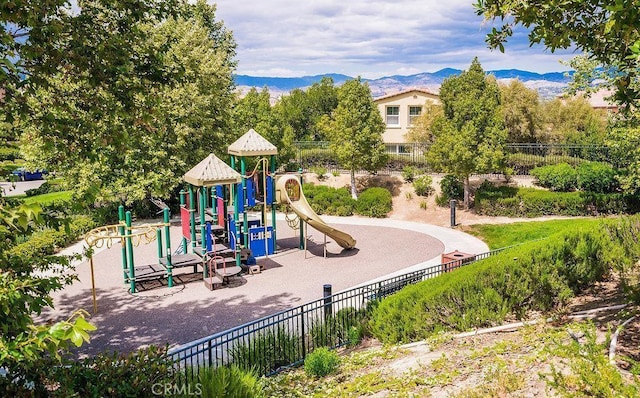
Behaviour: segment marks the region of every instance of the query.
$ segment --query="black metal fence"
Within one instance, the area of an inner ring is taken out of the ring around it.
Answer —
[[[531,169],[540,166],[562,163],[567,163],[575,165],[585,161],[593,161],[608,162],[615,165],[615,159],[611,159],[608,147],[593,145],[563,144],[515,143],[510,143],[505,145],[506,155],[506,165],[517,175],[527,175]],[[389,174],[401,171],[406,166],[415,166],[428,173],[438,172],[429,166],[425,155],[429,148],[428,144],[410,143],[387,143],[386,152],[389,156],[389,161],[386,166],[377,171],[381,174]],[[311,171],[315,167],[326,168],[328,172],[340,171],[344,170],[331,150],[328,142],[295,142],[294,146],[296,150],[296,162],[305,171]]]
[[[333,294],[299,306],[285,310],[169,350],[169,355],[175,360],[179,381],[191,382],[201,367],[215,367],[234,364],[246,369],[253,369],[263,375],[273,374],[283,369],[302,363],[308,353],[319,347],[336,348],[347,344],[357,336],[368,311],[373,307],[369,304],[392,294],[407,286],[489,257],[503,250],[499,249],[418,270]]]

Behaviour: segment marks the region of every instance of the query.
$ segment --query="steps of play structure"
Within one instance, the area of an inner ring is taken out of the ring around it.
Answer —
[[[216,275],[211,275],[213,276],[204,278],[204,284],[206,288],[212,291],[219,287],[220,287],[224,284],[223,278],[221,278]]]
[[[194,266],[202,264],[202,259],[200,256],[193,254],[180,254],[176,255],[171,255],[171,263],[173,268],[186,267],[190,266]],[[159,263],[166,268],[168,266],[168,262],[167,257],[163,257],[159,259]]]

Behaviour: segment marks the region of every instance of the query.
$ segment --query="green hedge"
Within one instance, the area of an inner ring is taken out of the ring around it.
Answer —
[[[489,184],[484,184],[476,191],[475,200],[475,210],[477,214],[492,216],[525,217],[536,217],[548,215],[575,216],[586,216],[616,214],[634,214],[640,210],[640,199],[631,195],[617,194],[605,194],[574,192],[552,192],[533,188],[495,187]]]
[[[97,226],[90,216],[82,215],[72,216],[68,226],[62,226],[58,229],[48,229],[33,233],[28,240],[15,246],[10,249],[10,255],[15,255],[27,258],[54,254],[57,250],[64,247],[77,240],[83,234]]]
[[[577,170],[567,163],[561,163],[561,164],[537,167],[530,171],[530,175],[536,178],[536,183],[541,186],[549,189],[553,191],[564,192],[568,192],[577,189]]]
[[[381,301],[372,313],[370,328],[374,336],[385,343],[409,342],[424,339],[439,331],[465,331],[471,328],[488,327],[501,323],[509,316],[514,316],[518,319],[525,317],[528,311],[549,311],[562,306],[576,293],[590,284],[602,278],[610,268],[621,262],[634,262],[618,249],[624,245],[613,241],[605,228],[601,228],[603,224],[558,234],[548,239],[513,248],[482,261],[409,287]]]
[[[316,185],[312,183],[303,184],[303,192],[313,210],[320,215],[324,214],[342,216],[349,216],[354,214],[355,208],[355,202],[351,196],[347,188],[334,188],[322,185]]]
[[[392,195],[386,188],[374,187],[367,189],[360,194],[356,203],[356,212],[361,215],[370,217],[383,218],[392,210]]]
[[[532,169],[542,166],[566,163],[575,166],[586,161],[580,158],[563,155],[550,155],[546,156],[534,155],[523,153],[507,154],[506,163],[507,167],[513,170],[516,175],[528,175]]]

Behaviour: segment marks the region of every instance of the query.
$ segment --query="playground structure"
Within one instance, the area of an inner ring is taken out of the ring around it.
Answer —
[[[276,252],[276,205],[281,204],[289,206],[297,216],[296,228],[300,228],[300,248],[306,248],[306,238],[303,232],[305,223],[325,234],[325,257],[326,253],[326,236],[330,236],[343,248],[350,249],[355,247],[356,242],[351,236],[328,225],[313,211],[303,194],[300,180],[294,175],[285,175],[275,178],[275,158],[278,149],[252,129],[228,147],[231,163],[231,167],[212,153],[183,175],[188,187],[180,192],[180,212],[182,240],[177,252],[171,253],[170,214],[168,207],[163,209],[163,223],[132,227],[130,212],[125,212],[123,206],[119,207],[119,224],[94,229],[87,234],[85,238],[90,248],[106,243],[108,247],[116,241],[121,242],[123,278],[131,293],[138,292],[137,284],[152,280],[166,279],[168,287],[174,287],[175,268],[192,267],[195,274],[201,266],[205,286],[211,290],[228,282],[228,278],[238,275],[242,272],[258,273],[262,270],[256,263],[255,257],[268,257]],[[153,240],[158,240],[158,264],[135,267],[133,255],[134,248],[142,241],[149,243]],[[259,215],[248,210],[260,207]],[[93,283],[94,307],[95,311],[95,283]],[[267,210],[270,206],[270,221]]]

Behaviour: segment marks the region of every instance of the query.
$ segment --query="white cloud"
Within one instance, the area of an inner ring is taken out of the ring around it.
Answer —
[[[304,1],[282,0],[264,0],[260,2],[244,0],[217,0],[217,15],[233,33],[238,45],[238,73],[262,76],[296,76],[329,73],[341,73],[353,76],[374,77],[395,74],[403,75],[436,70],[445,67],[466,68],[477,55],[485,69],[503,69],[516,68],[544,72],[564,69],[557,63],[558,58],[567,59],[571,57],[545,53],[541,46],[529,47],[525,33],[519,33],[509,41],[505,55],[486,48],[485,36],[490,27],[474,11],[471,0],[399,0],[395,1],[369,0],[312,0]]]

